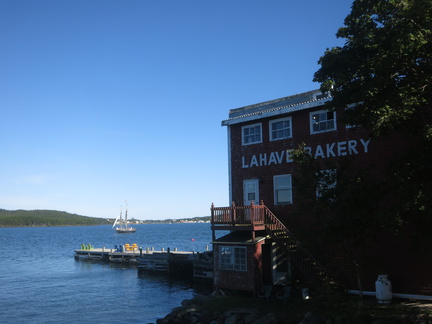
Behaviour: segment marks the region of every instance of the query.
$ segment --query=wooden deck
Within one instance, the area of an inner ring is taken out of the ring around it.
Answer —
[[[247,227],[256,227],[260,226],[264,227],[265,223],[265,215],[266,207],[262,204],[258,205],[254,205],[252,202],[250,206],[237,206],[233,203],[231,207],[215,207],[213,203],[211,206],[211,222],[212,226],[216,229],[221,229],[228,226]]]

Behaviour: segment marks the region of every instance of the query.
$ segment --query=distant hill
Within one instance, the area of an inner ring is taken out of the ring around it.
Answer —
[[[104,225],[109,224],[107,219],[83,216],[68,213],[63,211],[47,210],[16,210],[12,211],[0,209],[0,227],[29,227],[52,226],[68,226],[91,225]]]

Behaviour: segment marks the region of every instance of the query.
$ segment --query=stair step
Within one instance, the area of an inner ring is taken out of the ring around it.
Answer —
[[[303,249],[301,243],[292,238],[288,230],[278,229],[269,231],[270,235],[276,243],[286,249],[288,254],[295,265],[308,277],[311,282],[315,282],[318,286],[327,282],[328,282],[328,278],[326,272],[318,262]]]

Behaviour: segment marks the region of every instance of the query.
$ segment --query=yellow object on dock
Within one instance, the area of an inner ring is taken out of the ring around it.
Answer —
[[[130,251],[138,250],[139,249],[137,244],[135,243],[131,244],[133,245],[127,244],[124,245],[125,250]]]

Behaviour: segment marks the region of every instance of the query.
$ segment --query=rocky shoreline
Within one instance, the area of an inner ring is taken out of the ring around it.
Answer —
[[[346,324],[350,323],[373,324],[432,324],[432,315],[404,315],[392,316],[383,318],[375,317],[371,315],[354,321],[346,319],[344,320],[332,318],[326,318],[307,311],[302,318],[290,318],[286,315],[271,312],[265,314],[254,308],[239,308],[229,309],[222,311],[216,311],[206,310],[203,306],[213,298],[224,298],[222,297],[197,295],[189,300],[185,300],[181,303],[181,307],[174,308],[171,312],[162,319],[157,320],[156,324],[254,324]]]
[[[287,323],[273,313],[265,314],[261,314],[258,310],[250,308],[240,308],[223,311],[214,311],[204,310],[199,306],[203,305],[213,297],[198,295],[192,299],[183,301],[181,307],[174,308],[171,313],[164,318],[157,321],[157,324],[188,324],[192,323],[197,324],[266,324]]]

